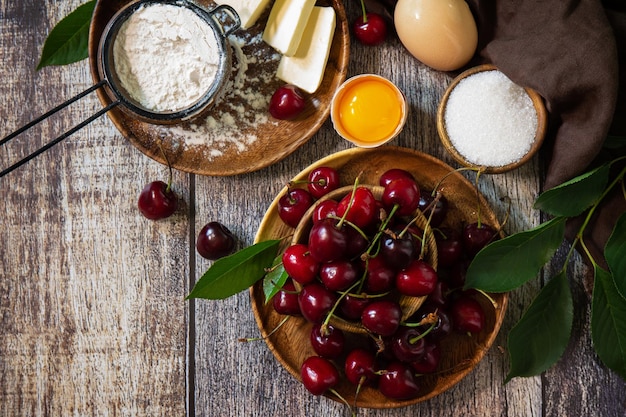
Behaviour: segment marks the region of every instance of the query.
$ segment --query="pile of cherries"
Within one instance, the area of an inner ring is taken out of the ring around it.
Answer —
[[[278,215],[287,224],[295,228],[313,204],[310,234],[286,249],[282,257],[283,267],[290,278],[272,300],[273,308],[280,314],[304,317],[311,325],[310,342],[316,355],[306,359],[301,366],[302,383],[312,394],[319,395],[330,392],[342,398],[334,389],[343,377],[355,386],[355,394],[364,386],[376,387],[385,397],[396,400],[410,400],[420,395],[420,375],[437,372],[441,356],[441,341],[454,331],[464,334],[480,333],[485,326],[485,313],[475,294],[462,290],[465,271],[472,257],[484,246],[496,237],[495,229],[479,222],[467,224],[460,231],[444,225],[449,202],[439,193],[423,192],[410,172],[400,169],[391,169],[380,175],[379,184],[384,190],[380,199],[375,198],[370,188],[356,184],[340,201],[332,199],[317,200],[339,187],[341,178],[335,169],[324,166],[313,169],[309,174],[306,188],[290,187],[278,203]],[[437,241],[439,271],[435,270],[423,257],[423,231],[414,224],[416,213],[421,211],[428,220]],[[403,296],[428,298],[416,312],[404,320],[399,300]],[[342,330],[333,320],[338,318],[358,324],[366,330],[361,334]]]

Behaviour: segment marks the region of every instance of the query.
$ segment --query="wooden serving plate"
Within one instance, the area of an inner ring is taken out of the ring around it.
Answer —
[[[258,97],[269,98],[276,88],[285,83],[274,76],[281,56],[260,38],[269,14],[269,6],[254,26],[245,31],[239,30],[230,38],[240,45],[233,48],[233,62],[235,70],[231,76],[231,83],[244,83],[240,87],[242,94],[229,95],[228,90],[210,113],[217,120],[232,119],[229,124],[216,125],[202,121],[174,126],[162,126],[139,121],[117,107],[107,113],[109,117],[124,137],[147,156],[163,164],[169,163],[176,169],[201,175],[226,176],[250,172],[266,167],[284,158],[306,142],[321,126],[329,115],[331,100],[336,90],[346,78],[349,56],[349,28],[343,4],[340,0],[317,0],[317,6],[332,6],[336,12],[336,28],[325,73],[319,89],[311,95],[306,108],[297,119],[290,121],[277,120],[270,117],[267,108]],[[100,40],[106,25],[116,12],[132,0],[97,0],[89,32],[89,57],[91,74],[95,83],[100,82],[97,59]],[[104,107],[112,102],[101,88],[98,92],[99,99]],[[213,0],[196,0],[198,4],[212,8]],[[252,119],[261,117],[259,123],[252,123]],[[245,65],[241,65],[242,55],[246,57]],[[258,96],[254,99],[247,96],[253,93]]]
[[[311,165],[295,176],[293,180],[304,180],[312,169],[321,166],[331,166],[339,171],[342,185],[351,185],[358,174],[362,184],[377,184],[379,176],[390,168],[400,168],[411,172],[424,190],[433,189],[443,177],[448,175],[439,188],[448,201],[449,209],[444,225],[460,229],[464,224],[476,221],[477,208],[480,207],[482,221],[499,229],[499,221],[484,198],[468,180],[438,159],[414,150],[392,146],[384,146],[376,149],[352,148],[329,156]],[[509,295],[505,294],[490,294],[497,306],[492,305],[490,301],[483,296],[476,297],[485,311],[486,325],[483,331],[473,336],[453,334],[442,341],[442,357],[438,374],[420,376],[421,392],[417,398],[404,401],[389,400],[375,389],[365,387],[358,396],[357,406],[367,408],[392,408],[405,406],[429,399],[452,387],[471,371],[480,361],[493,343],[502,323]],[[266,343],[277,359],[296,379],[300,380],[300,366],[306,358],[315,354],[309,342],[309,335],[312,325],[302,318],[292,317],[277,331],[269,335],[284,317],[274,311],[271,303],[266,304],[261,281],[250,289],[254,315]],[[256,236],[255,242],[293,236],[294,229],[284,224],[277,214],[278,199],[285,192],[286,187],[275,199],[267,210]],[[355,387],[345,380],[336,389],[349,403],[354,403]],[[286,246],[292,239],[286,238]],[[343,364],[339,363],[338,369],[342,369]],[[339,400],[331,394],[330,398]]]

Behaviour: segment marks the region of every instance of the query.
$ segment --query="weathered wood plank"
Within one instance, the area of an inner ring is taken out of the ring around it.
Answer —
[[[105,117],[1,180],[4,196],[1,200],[0,259],[0,415],[181,415],[185,413],[187,328],[187,304],[183,301],[188,275],[188,226],[185,206],[171,220],[155,223],[145,220],[136,209],[136,198],[144,183],[168,175],[164,168],[141,155],[122,138]],[[92,84],[86,62],[34,72],[44,38],[51,25],[83,2],[2,2],[0,6],[0,54],[3,62],[0,89],[3,99],[0,111],[2,136]],[[0,151],[2,165],[14,161],[101,107],[95,96],[87,98]],[[177,173],[175,180],[186,195],[187,176]]]

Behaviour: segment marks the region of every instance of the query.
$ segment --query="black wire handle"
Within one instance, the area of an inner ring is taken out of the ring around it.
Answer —
[[[4,176],[46,151],[66,138],[84,127],[110,110],[120,104],[119,100],[111,103],[88,118],[48,143],[12,165],[4,170],[0,171],[0,177]],[[31,128],[52,115],[85,96],[107,84],[107,80],[103,80],[61,104],[28,123],[0,140],[0,146],[1,146],[25,131]]]

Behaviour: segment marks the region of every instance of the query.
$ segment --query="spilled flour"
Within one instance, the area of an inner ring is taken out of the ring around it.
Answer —
[[[262,32],[250,38],[246,39],[231,35],[229,39],[233,53],[233,72],[214,108],[208,117],[192,124],[159,127],[161,137],[181,138],[181,145],[187,147],[202,147],[207,160],[221,156],[227,151],[231,153],[234,147],[239,153],[243,152],[258,139],[257,132],[258,127],[267,123],[278,123],[269,118],[268,107],[272,92],[268,90],[267,85],[274,81],[280,55],[274,52],[269,53],[262,39]],[[245,53],[244,49],[252,52]]]

